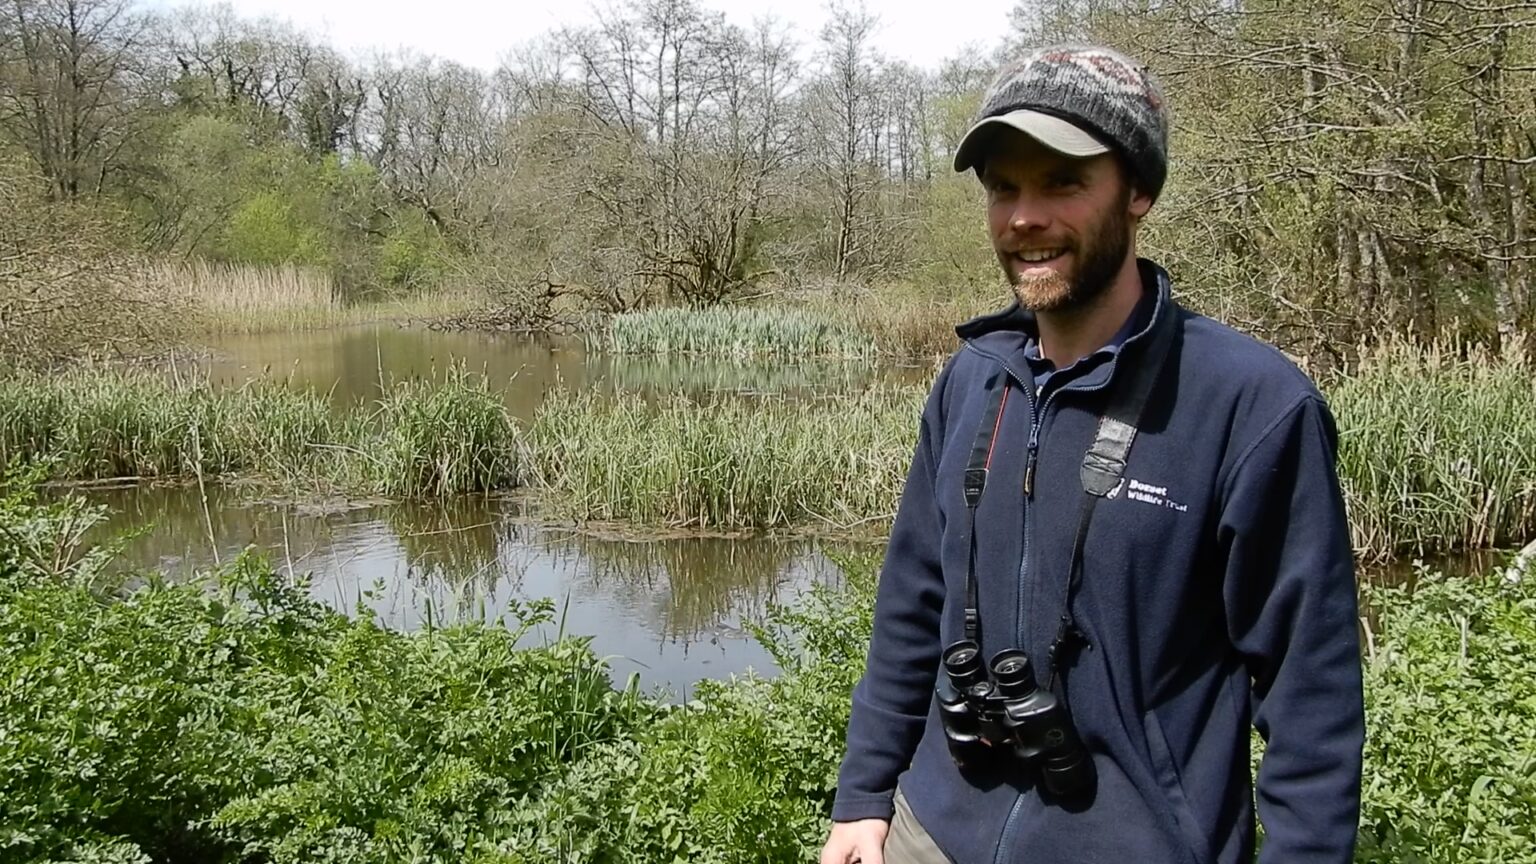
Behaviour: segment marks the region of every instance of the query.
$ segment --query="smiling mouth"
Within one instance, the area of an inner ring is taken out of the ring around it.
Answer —
[[[1026,267],[1031,267],[1048,263],[1057,259],[1065,254],[1066,249],[1062,248],[1022,251],[1013,253],[1014,259]]]

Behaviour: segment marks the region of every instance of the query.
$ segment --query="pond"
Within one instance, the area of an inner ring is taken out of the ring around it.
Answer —
[[[107,504],[113,514],[103,533],[141,530],[124,551],[129,565],[185,575],[228,560],[252,544],[282,572],[308,576],[312,596],[349,615],[361,608],[388,626],[410,630],[432,622],[503,619],[513,603],[548,597],[556,603],[557,624],[530,633],[529,640],[552,639],[558,632],[591,637],[594,651],[609,658],[616,684],[638,672],[643,690],[658,688],[685,699],[695,681],[752,671],[773,674],[773,661],[743,626],[761,618],[770,603],[788,603],[815,584],[837,584],[842,575],[821,544],[807,539],[701,537],[634,539],[539,523],[513,498],[472,498],[410,503],[384,501],[298,502],[264,499],[237,486],[209,487],[205,503],[195,486],[94,489],[87,496]],[[438,375],[454,362],[484,376],[505,395],[510,412],[526,422],[549,390],[559,386],[713,399],[777,394],[812,396],[929,380],[933,371],[872,363],[735,363],[685,358],[618,357],[590,351],[578,340],[381,327],[232,337],[214,340],[202,365],[214,386],[235,386],[263,375],[328,394],[338,406],[376,398],[381,382]],[[1485,572],[1498,558],[1475,554],[1434,563],[1447,572]],[[1411,563],[1362,569],[1362,578],[1392,583],[1414,579]]]
[[[555,604],[557,622],[530,633],[531,642],[555,638],[561,625],[567,634],[592,636],[594,651],[609,658],[615,684],[638,672],[643,691],[661,687],[677,698],[686,698],[694,681],[754,671],[772,675],[775,665],[742,625],[761,620],[770,603],[789,603],[814,584],[838,585],[841,574],[814,540],[696,537],[641,541],[601,536],[529,522],[513,499],[464,498],[434,503],[351,502],[330,507],[248,497],[237,488],[208,487],[206,512],[196,486],[91,490],[86,497],[108,505],[112,514],[102,534],[147,529],[126,543],[124,563],[181,577],[230,561],[249,545],[261,551],[280,573],[307,576],[312,597],[350,615],[362,608],[384,625],[404,630],[465,620],[507,620],[510,604],[549,597]]]
[[[641,540],[583,532],[531,521],[514,499],[464,498],[439,502],[286,502],[262,498],[237,486],[208,487],[206,505],[196,486],[96,489],[85,494],[108,505],[113,515],[101,535],[141,529],[124,551],[128,565],[185,575],[228,560],[253,544],[282,572],[309,576],[312,596],[349,615],[361,605],[388,626],[413,630],[430,620],[503,619],[511,602],[551,598],[565,633],[592,637],[594,651],[610,658],[616,684],[638,671],[643,689],[659,687],[682,699],[699,679],[775,670],[772,660],[744,629],[744,622],[761,620],[769,604],[789,602],[816,583],[837,583],[841,574],[816,542],[798,539],[693,537]],[[326,394],[338,407],[378,397],[381,382],[438,376],[451,364],[462,364],[504,394],[511,414],[527,422],[548,390],[559,386],[712,399],[778,394],[809,396],[928,381],[932,370],[877,363],[736,363],[688,358],[619,357],[591,351],[579,340],[404,328],[386,325],[325,331],[231,336],[210,340],[200,365],[214,387],[228,387],[266,376]],[[558,624],[531,634],[534,640],[554,637]]]
[[[214,385],[235,385],[266,376],[329,395],[338,406],[376,399],[382,382],[439,377],[452,365],[462,364],[469,371],[484,375],[492,386],[504,393],[512,415],[529,421],[545,393],[558,386],[611,393],[622,390],[660,397],[680,393],[698,399],[779,394],[805,397],[902,384],[926,384],[934,376],[931,368],[895,365],[887,361],[851,363],[810,361],[791,363],[777,361],[746,363],[707,358],[612,355],[588,349],[580,339],[493,333],[440,331],[385,325],[310,332],[288,332],[220,337],[205,344],[210,354],[199,364]]]

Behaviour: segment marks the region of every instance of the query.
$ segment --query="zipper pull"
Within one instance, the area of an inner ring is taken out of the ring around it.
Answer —
[[[1028,444],[1023,486],[1024,495],[1028,499],[1032,499],[1034,480],[1038,450],[1039,432],[1040,427],[1037,419],[1032,426]]]

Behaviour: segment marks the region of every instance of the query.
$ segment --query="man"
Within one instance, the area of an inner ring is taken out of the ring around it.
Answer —
[[[883,567],[867,669],[856,690],[824,864],[994,864],[1231,864],[1254,859],[1255,814],[1266,830],[1260,860],[1266,864],[1347,864],[1352,856],[1358,813],[1363,723],[1354,580],[1348,530],[1335,471],[1336,430],[1321,395],[1278,351],[1176,305],[1166,272],[1135,255],[1136,229],[1160,195],[1166,173],[1166,117],[1159,86],[1139,64],[1103,47],[1059,46],[1036,51],[1001,70],[955,157],[955,169],[975,171],[985,189],[990,237],[1017,299],[1008,309],[956,328],[964,343],[934,384]],[[1041,688],[1022,702],[1013,684],[1014,714],[1053,718],[1010,739],[1002,679],[1022,670]],[[945,654],[958,664],[976,655],[994,666],[962,681],[940,668],[941,651],[971,637],[980,651]],[[1123,470],[1084,454],[1131,441]],[[1268,741],[1256,781],[1250,777],[1250,724]],[[1088,494],[1090,470],[1108,470],[1113,483]],[[1122,415],[1140,389],[1145,403],[1118,426],[1102,418]],[[1004,649],[1023,649],[1033,665],[1002,662]]]

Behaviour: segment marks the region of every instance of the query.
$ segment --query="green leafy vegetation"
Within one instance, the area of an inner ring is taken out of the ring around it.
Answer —
[[[872,558],[844,562],[847,591],[820,590],[795,609],[777,609],[758,633],[782,671],[778,677],[701,683],[688,702],[671,706],[609,683],[605,667],[580,638],[528,645],[528,628],[552,614],[547,602],[517,608],[508,625],[473,623],[400,634],[326,610],[248,555],[202,582],[172,586],[150,575],[135,587],[111,574],[111,554],[79,548],[73,528],[101,515],[70,498],[41,506],[31,492],[37,473],[11,473],[0,490],[0,853],[8,861],[309,862],[791,862],[809,860],[824,837],[851,687],[862,669],[873,598]],[[1536,662],[1536,574],[1511,571],[1455,580],[1424,570],[1413,587],[1362,589],[1375,621],[1365,661],[1368,705],[1365,798],[1357,862],[1536,863],[1536,685],[1526,671]]]
[[[1523,572],[1515,570],[1469,579],[1446,578],[1422,569],[1414,587],[1364,586],[1364,601],[1377,612],[1376,634],[1365,658],[1368,730],[1362,826],[1357,861],[1384,864],[1403,862],[1536,862],[1536,675],[1536,567],[1526,566]]]
[[[652,709],[611,688],[601,664],[578,638],[534,648],[517,645],[527,628],[549,617],[548,604],[518,611],[517,626],[455,628],[405,635],[336,614],[309,600],[301,587],[283,585],[257,560],[243,559],[220,573],[220,589],[150,584],[108,603],[71,583],[50,581],[1,588],[0,627],[6,644],[0,726],[7,744],[0,782],[0,847],[8,861],[91,855],[93,844],[129,842],[156,860],[400,860],[418,854],[451,861],[466,841],[497,829],[517,801],[575,757],[619,733]]]

